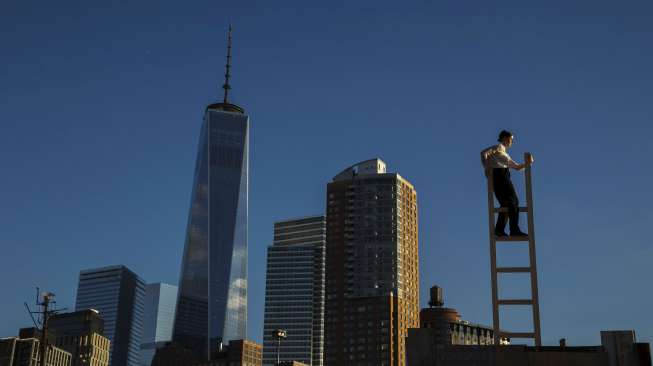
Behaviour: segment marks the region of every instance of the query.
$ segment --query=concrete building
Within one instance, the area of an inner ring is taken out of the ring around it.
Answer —
[[[155,283],[153,284],[148,284],[145,289],[143,334],[141,348],[141,365],[146,366],[150,366],[157,348],[163,347],[166,343],[171,341],[178,293],[176,286],[163,283]]]
[[[226,75],[224,102],[212,103],[206,107],[199,139],[179,284],[179,294],[173,336],[174,341],[208,360],[218,344],[246,338],[247,306],[248,193],[249,183],[249,118],[242,108],[227,101],[227,93],[230,89],[228,64]]]
[[[443,307],[444,303],[443,289],[437,286],[433,286],[430,290],[430,295],[429,308],[425,308],[420,311],[420,328],[428,328],[435,338],[436,344],[445,345],[490,345],[494,344],[493,327],[472,323],[463,319],[456,309]],[[509,339],[502,339],[501,344],[509,344]]]
[[[268,247],[267,264],[263,345],[263,365],[273,366],[277,360],[277,340],[273,335],[274,330],[281,329],[286,331],[287,337],[282,340],[279,349],[280,361],[300,361],[305,365],[322,366],[324,325],[325,257],[326,223],[325,217],[322,215],[276,222],[274,226],[274,241],[272,246]]]
[[[216,350],[211,356],[211,361],[204,360],[205,356],[195,354],[192,350],[169,341],[165,346],[157,349],[152,362],[152,366],[262,366],[262,345],[248,340],[233,340],[227,345],[217,345]]]
[[[49,333],[51,341],[54,345],[68,352],[72,355],[71,366],[109,366],[110,340],[104,336],[104,321],[99,315],[98,311],[92,309],[54,315],[49,320]]]
[[[417,196],[414,187],[397,173],[386,173],[386,164],[379,159],[371,159],[351,166],[335,176],[327,186],[326,312],[325,317],[325,366],[354,365],[405,366],[405,340],[408,328],[416,328],[419,324],[418,218],[417,213]]]
[[[647,343],[638,343],[636,340],[635,332],[631,330],[626,330],[622,331],[601,331],[601,343],[605,351],[608,355],[608,366],[651,366],[651,360],[650,345]]]
[[[152,361],[151,366],[180,366],[193,365],[199,362],[198,357],[191,350],[176,344],[173,342],[168,342],[162,347],[156,349],[155,354]]]
[[[39,366],[41,358],[40,351],[40,341],[35,338],[26,338],[11,337],[0,339],[0,366]],[[46,366],[71,366],[71,354],[57,347],[50,345],[46,353]]]
[[[434,333],[428,328],[409,329],[409,335],[406,343],[407,347],[407,366],[414,366],[573,366],[651,366],[650,349],[648,343],[636,343],[633,331],[615,331],[601,332],[602,345],[598,346],[578,347],[566,347],[562,341],[560,346],[552,346],[536,347],[520,345],[474,345],[470,346],[462,345],[443,345],[437,343]]]
[[[123,265],[84,270],[80,272],[76,303],[76,311],[95,309],[104,320],[104,334],[110,341],[109,366],[140,366],[140,348],[143,322],[145,283],[133,272]]]
[[[262,345],[248,340],[232,340],[228,345],[223,347],[217,352],[212,355],[211,360],[212,361],[199,363],[193,366],[262,366]]]

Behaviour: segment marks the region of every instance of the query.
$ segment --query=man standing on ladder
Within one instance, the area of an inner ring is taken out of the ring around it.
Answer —
[[[504,130],[500,132],[498,140],[499,144],[490,147],[481,151],[481,161],[485,171],[486,177],[492,177],[493,189],[496,197],[502,208],[507,208],[508,212],[499,212],[494,232],[497,237],[504,237],[508,235],[505,232],[506,221],[509,220],[510,232],[510,236],[526,236],[527,234],[521,231],[518,224],[519,218],[519,203],[518,198],[510,177],[510,173],[509,169],[522,170],[529,164],[535,162],[531,154],[530,159],[522,164],[518,164],[508,155],[507,150],[513,145],[513,134]]]

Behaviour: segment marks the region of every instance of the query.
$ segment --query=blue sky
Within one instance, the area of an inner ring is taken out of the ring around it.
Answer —
[[[566,336],[569,344],[598,344],[600,329],[635,329],[641,341],[653,341],[651,244],[653,174],[651,170],[653,70],[653,4],[648,1],[414,1],[401,3],[381,1],[283,1],[183,2],[146,0],[137,2],[4,2],[0,14],[0,284],[0,336],[13,335],[31,323],[21,303],[33,300],[34,285],[57,293],[60,306],[73,307],[79,269],[123,263],[150,282],[177,283],[199,130],[205,105],[220,98],[227,22],[234,22],[233,101],[246,108],[252,122],[249,259],[249,338],[261,341],[266,247],[271,244],[273,221],[324,212],[326,183],[345,166],[377,156],[416,186],[419,204],[421,301],[425,305],[431,284],[444,286],[447,306],[456,307],[468,321],[491,324],[491,306],[485,187],[478,155],[504,127],[515,133],[514,158],[532,150],[537,161],[533,169],[543,339],[549,345]],[[517,311],[505,327],[526,327],[528,318]],[[507,281],[506,295],[520,295],[525,281]],[[524,252],[499,256],[502,263],[518,263]],[[521,191],[521,174],[514,177]]]

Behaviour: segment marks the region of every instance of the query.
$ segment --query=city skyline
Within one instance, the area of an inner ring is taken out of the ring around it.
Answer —
[[[252,183],[249,291],[262,298],[266,246],[272,242],[271,227],[275,220],[324,211],[322,183],[343,166],[374,157],[384,158],[420,189],[421,308],[431,282],[447,288],[450,301],[468,318],[490,325],[491,314],[484,188],[477,152],[494,141],[500,128],[515,131],[514,158],[527,150],[535,153],[534,178],[543,341],[550,344],[565,336],[571,344],[594,344],[600,329],[636,329],[639,340],[652,341],[653,321],[645,310],[653,304],[653,296],[642,291],[651,276],[649,234],[652,177],[646,163],[653,134],[647,97],[650,93],[652,51],[644,46],[653,29],[642,18],[653,13],[649,4],[620,9],[597,3],[589,16],[577,5],[567,5],[558,17],[550,7],[533,8],[503,5],[501,13],[486,17],[464,7],[451,5],[433,8],[422,4],[426,17],[411,9],[399,9],[401,17],[350,5],[351,16],[330,9],[322,18],[313,10],[301,8],[316,19],[315,25],[305,24],[289,5],[281,6],[282,19],[293,19],[286,27],[262,13],[266,6],[250,15],[234,5],[238,62],[234,100],[243,102],[258,123],[252,131]],[[121,8],[110,8],[95,29],[104,45],[116,37],[125,43],[100,51],[78,31],[90,25],[76,18],[66,26],[47,19],[46,9],[33,10],[35,19],[52,26],[53,42],[62,52],[40,54],[42,25],[26,31],[14,19],[3,22],[21,30],[16,41],[0,35],[10,51],[5,61],[16,72],[2,74],[1,142],[7,151],[0,159],[7,175],[0,188],[4,204],[0,216],[3,248],[9,248],[0,261],[3,276],[21,275],[2,289],[8,300],[0,304],[1,335],[9,335],[30,322],[22,307],[36,285],[57,293],[61,306],[73,306],[76,275],[80,269],[124,263],[149,281],[177,283],[197,138],[197,126],[204,103],[218,97],[226,20],[204,17],[196,7],[176,18],[167,4],[160,11],[182,30],[162,45],[150,41],[172,33],[160,25],[138,33],[141,13],[126,13],[125,30],[101,33],[119,23]],[[249,338],[261,342],[263,312],[262,299],[250,299]],[[20,20],[31,14],[22,4],[12,4],[7,13]],[[343,20],[343,29],[327,35],[328,14]],[[38,118],[28,113],[37,99],[46,113]],[[198,17],[197,28],[187,29],[189,14]],[[304,29],[307,36],[294,35],[294,29]],[[361,17],[366,28],[354,24]],[[263,33],[266,26],[279,32]],[[128,41],[127,32],[139,35]],[[539,13],[556,20],[549,23]]]

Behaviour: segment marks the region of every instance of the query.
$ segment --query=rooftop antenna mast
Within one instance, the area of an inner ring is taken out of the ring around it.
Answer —
[[[228,35],[227,52],[226,61],[225,82],[222,87],[224,90],[224,96],[223,103],[228,104],[228,93],[231,88],[229,84],[230,75],[231,61],[232,36],[232,27],[229,23]]]
[[[58,309],[54,308],[56,304],[55,298],[55,294],[50,292],[43,292],[42,294],[37,286],[36,291],[36,305],[40,307],[40,310],[36,311],[31,311],[27,303],[24,303],[25,306],[36,327],[40,332],[39,355],[40,353],[39,366],[45,366],[46,364],[48,347],[47,343],[48,341],[48,323],[50,316],[66,309]],[[38,321],[34,318],[34,314],[39,314]]]

